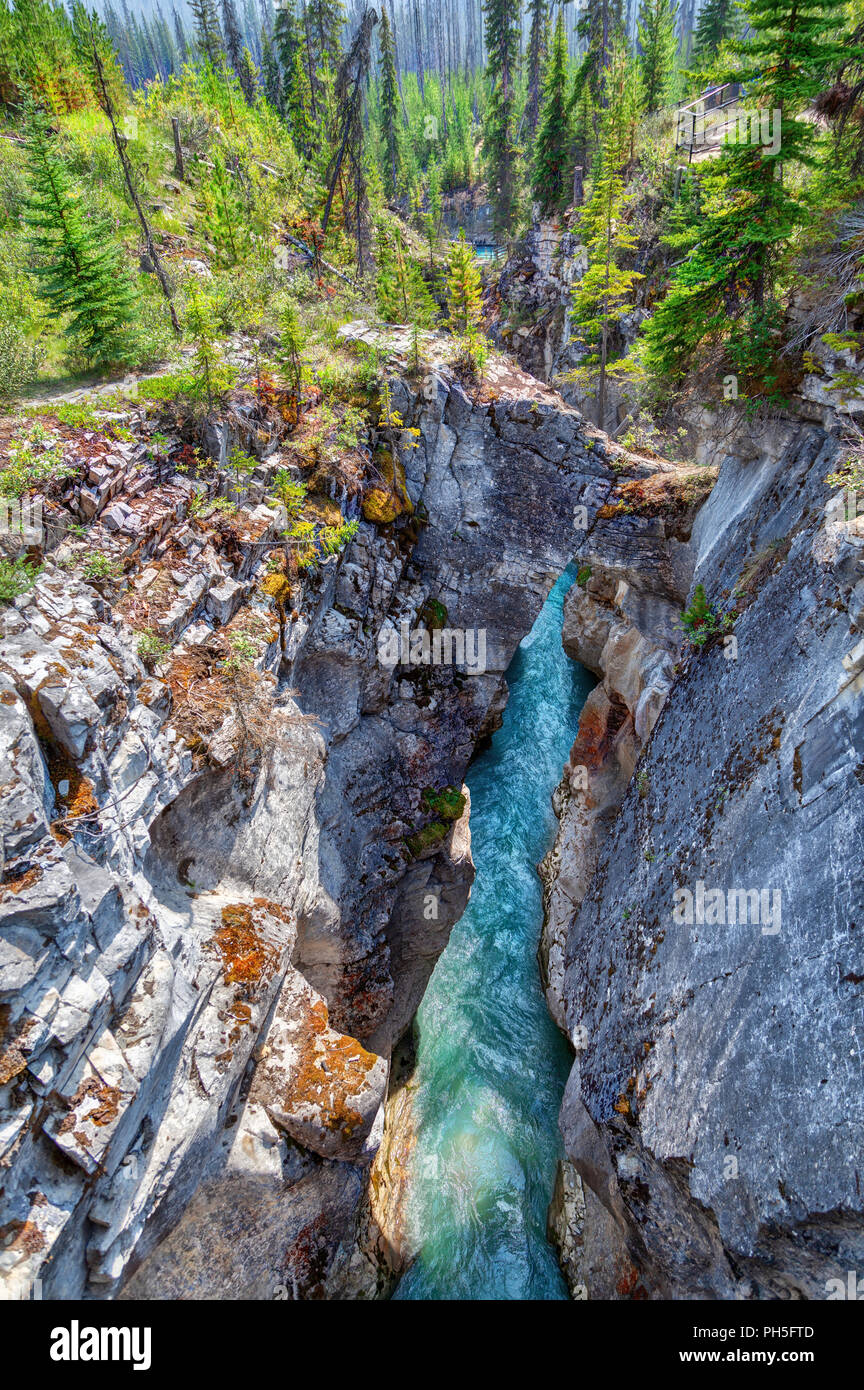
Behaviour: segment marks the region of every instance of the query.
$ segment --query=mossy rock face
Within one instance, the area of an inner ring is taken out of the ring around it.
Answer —
[[[406,843],[412,855],[416,858],[421,857],[424,853],[440,844],[448,833],[449,827],[446,823],[436,820],[406,838]]]
[[[448,620],[448,612],[446,606],[438,600],[430,598],[425,601],[420,610],[418,616],[421,622],[430,630],[439,630],[445,628]]]
[[[318,523],[325,526],[339,526],[343,524],[345,519],[338,504],[324,494],[309,494],[305,500],[303,512],[304,519]]]
[[[447,786],[437,792],[430,788],[425,789],[422,795],[423,803],[428,811],[442,821],[454,821],[459,819],[464,813],[466,802],[465,794],[457,787],[453,786]]]
[[[395,521],[404,510],[399,498],[392,493],[376,487],[371,489],[365,494],[362,504],[362,514],[366,520],[376,524],[386,524]]]
[[[292,592],[292,585],[290,579],[283,573],[277,572],[266,576],[261,582],[261,590],[271,598],[272,598],[278,607],[285,607],[291,602]]]
[[[407,490],[404,468],[389,449],[378,449],[374,456],[374,464],[382,482],[368,488],[362,504],[363,518],[377,524],[385,524],[391,522],[404,513],[409,514],[413,513],[413,505]]]

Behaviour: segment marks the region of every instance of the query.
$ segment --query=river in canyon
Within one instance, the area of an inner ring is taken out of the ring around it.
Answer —
[[[570,1065],[569,1050],[545,1008],[536,955],[542,919],[542,890],[535,866],[553,842],[556,823],[550,800],[574,739],[581,707],[594,682],[590,674],[567,658],[561,644],[563,598],[574,577],[570,571],[560,578],[507,672],[510,695],[501,728],[470,769],[472,847],[477,871],[471,900],[435,970],[417,1017],[413,1109],[417,1139],[412,1161],[407,1217],[419,1254],[395,1293],[398,1299],[565,1299],[568,1291],[546,1236],[546,1217],[561,1149],[556,1117]]]

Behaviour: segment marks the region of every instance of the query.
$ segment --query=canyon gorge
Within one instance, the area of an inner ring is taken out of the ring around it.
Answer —
[[[543,895],[540,966],[559,1072],[544,1093],[542,1181],[532,1197],[534,1218],[551,1197],[546,1250],[561,1298],[820,1298],[826,1281],[864,1263],[860,1166],[862,680],[864,676],[864,532],[838,513],[830,486],[837,440],[813,419],[701,424],[701,462],[684,467],[616,444],[510,357],[492,358],[481,390],[462,386],[436,334],[421,384],[404,370],[408,341],[388,337],[393,405],[413,435],[388,440],[390,467],[351,544],[280,605],[268,593],[264,560],[280,529],[267,489],[286,447],[242,409],[212,426],[223,467],[235,439],[248,441],[261,460],[246,489],[239,538],[229,549],[189,527],[191,484],[152,477],[135,444],[116,445],[66,505],[85,508],[131,565],[123,599],[68,579],[60,540],[32,591],[1,615],[3,887],[0,902],[0,1153],[4,1214],[0,1269],[13,1297],[40,1281],[45,1298],[371,1298],[410,1294],[423,1254],[408,1213],[424,1131],[415,1113],[426,1075],[411,1029],[434,968],[472,893],[471,798],[475,765],[485,808],[506,803],[535,734],[530,707],[506,730],[507,670],[530,659],[535,622],[583,684],[558,729],[551,785],[530,773]],[[485,632],[485,669],[379,661],[379,633],[407,622],[411,630]],[[780,929],[733,919],[675,920],[674,893],[707,888],[782,891]],[[255,694],[206,712],[214,642],[237,634],[254,648]],[[176,646],[171,671],[145,669],[129,639],[128,604],[141,601]],[[679,618],[698,583],[729,617],[723,637],[699,650],[685,645]],[[511,1064],[545,1065],[521,1026],[518,1001],[498,1021]],[[504,735],[516,740],[515,771],[482,763]],[[563,571],[563,633],[544,605]],[[481,874],[494,872],[497,829],[484,829]],[[527,924],[524,976],[532,974],[539,919]],[[558,835],[541,826],[570,744],[554,803]],[[356,322],[341,331],[361,343],[373,331]]]

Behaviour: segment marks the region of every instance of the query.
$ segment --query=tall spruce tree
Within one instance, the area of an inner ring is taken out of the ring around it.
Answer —
[[[717,53],[721,43],[733,36],[737,30],[739,10],[734,0],[707,0],[698,16],[691,59],[691,66],[698,71],[708,67]]]
[[[577,34],[585,49],[583,63],[585,76],[590,83],[591,96],[594,107],[603,107],[606,103],[605,88],[606,72],[610,61],[615,35],[621,31],[623,23],[622,0],[587,0],[577,23]]]
[[[23,219],[34,260],[33,271],[41,296],[56,314],[69,314],[68,331],[87,360],[94,365],[120,360],[128,344],[136,299],[134,288],[123,262],[122,248],[115,242],[106,223],[73,189],[71,178],[57,148],[45,113],[30,101],[25,108],[25,136],[29,189],[23,205]]]
[[[418,266],[408,258],[401,233],[398,228],[388,231],[383,225],[379,225],[376,248],[377,275],[376,288],[379,306],[382,316],[387,322],[410,325],[425,328],[430,326],[437,312],[435,302],[426,285]]]
[[[597,405],[599,426],[605,429],[608,364],[615,328],[627,310],[635,283],[643,277],[622,264],[636,246],[637,236],[624,217],[632,196],[626,192],[623,173],[629,154],[628,112],[632,104],[631,61],[621,38],[614,47],[606,77],[607,105],[603,113],[599,159],[591,196],[582,215],[581,232],[588,251],[588,268],[573,288],[572,314],[575,332],[592,351],[586,366],[597,369]]]
[[[677,44],[675,24],[677,6],[675,0],[642,0],[639,16],[638,34],[644,110],[651,113],[662,106],[668,92],[670,80],[673,74]]]
[[[382,6],[379,45],[381,75],[380,108],[380,127],[385,150],[384,184],[387,197],[393,201],[398,196],[401,159],[399,116],[399,98],[393,35],[386,8]]]
[[[493,212],[493,222],[496,233],[502,240],[511,235],[517,218],[519,198],[519,154],[517,146],[517,127],[518,65],[520,41],[520,0],[484,0],[485,32],[489,94],[484,140],[484,154]]]
[[[578,206],[582,203],[585,173],[591,166],[596,137],[595,120],[595,109],[590,78],[592,69],[586,59],[577,72],[570,104],[570,117],[573,129],[573,203]]]
[[[545,60],[547,55],[547,32],[549,13],[548,0],[528,0],[531,18],[529,40],[527,80],[527,99],[525,111],[525,122],[529,136],[534,136],[540,117],[540,113]],[[563,19],[563,14],[559,12],[559,19]]]
[[[225,50],[228,62],[235,73],[239,76],[244,45],[243,36],[233,0],[222,0],[222,28]]]
[[[248,45],[244,45],[240,61],[240,66],[237,74],[239,83],[245,99],[250,106],[254,103],[259,89],[259,75]]]
[[[196,45],[200,57],[209,62],[214,69],[218,68],[223,60],[224,50],[216,5],[216,0],[189,0],[189,6],[193,19],[193,26]]]
[[[460,228],[459,236],[450,246],[447,280],[448,323],[453,332],[462,336],[468,336],[478,331],[482,316],[482,283],[477,259],[472,247],[467,244],[464,229]]]
[[[279,63],[275,56],[270,35],[265,33],[262,37],[262,66],[261,70],[262,82],[266,99],[273,108],[280,113],[284,112],[284,99],[282,77]]]
[[[299,153],[305,157],[309,155],[312,145],[314,126],[312,114],[312,95],[305,65],[299,45],[294,52],[286,100],[286,115],[289,121],[295,145]]]
[[[283,86],[286,91],[290,89],[295,54],[301,44],[301,35],[297,18],[292,0],[282,0],[276,12],[273,36],[273,49],[281,67]]]
[[[563,210],[571,200],[572,188],[572,137],[567,89],[567,44],[563,14],[559,12],[544,85],[540,124],[535,147],[535,159],[532,180],[532,192],[545,214]]]
[[[189,57],[188,41],[183,23],[175,7],[172,11],[175,36],[175,44],[180,66],[187,62]]]
[[[306,39],[310,46],[316,67],[327,59],[334,68],[338,63],[341,56],[341,34],[346,22],[344,7],[340,0],[305,0],[305,15]]]

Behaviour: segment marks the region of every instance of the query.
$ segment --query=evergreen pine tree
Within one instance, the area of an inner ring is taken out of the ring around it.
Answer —
[[[614,329],[627,309],[634,283],[643,277],[632,270],[622,267],[621,262],[636,246],[636,234],[626,223],[624,216],[630,198],[625,189],[623,174],[629,151],[629,136],[625,117],[629,101],[630,63],[624,44],[619,40],[613,51],[606,81],[608,104],[603,114],[599,160],[591,196],[583,213],[581,228],[589,259],[588,268],[573,289],[572,315],[576,332],[594,351],[587,365],[598,367],[597,392],[598,424],[605,429],[607,376],[610,346]]]
[[[386,8],[382,6],[379,45],[381,70],[380,123],[385,150],[384,184],[387,196],[392,201],[398,196],[401,158],[399,116],[399,99],[393,35]]]
[[[673,73],[677,44],[675,30],[676,0],[642,0],[639,16],[638,37],[640,53],[640,69],[643,87],[643,103],[645,112],[653,112],[661,107],[667,94],[670,80]]]
[[[262,37],[262,79],[265,95],[269,103],[275,111],[283,112],[283,95],[282,78],[279,65],[274,53],[271,38],[265,33]]]
[[[341,54],[341,33],[346,21],[344,7],[340,0],[306,0],[305,6],[306,22],[306,37],[311,47],[316,67],[327,60],[334,66],[338,64]]]
[[[572,141],[567,94],[567,46],[563,15],[559,12],[552,49],[545,80],[539,130],[537,135],[532,183],[532,192],[545,214],[563,210],[570,201],[572,189],[571,159],[572,155]]]
[[[570,117],[573,129],[573,154],[574,182],[573,201],[578,206],[582,200],[584,177],[592,162],[595,139],[595,110],[590,79],[591,73],[590,65],[586,58],[578,71],[570,104]]]
[[[240,67],[237,74],[239,83],[245,99],[250,106],[254,103],[258,89],[259,76],[248,46],[244,46],[240,61]]]
[[[697,19],[691,62],[694,69],[700,70],[708,66],[717,53],[721,43],[733,36],[737,28],[738,12],[735,0],[707,0]]]
[[[220,361],[217,343],[216,327],[209,303],[197,289],[190,296],[187,307],[187,328],[194,346],[193,371],[197,391],[206,398],[208,408],[212,409],[215,395],[220,392],[224,384],[224,373],[220,368]]]
[[[301,36],[294,8],[293,0],[283,0],[276,13],[273,35],[273,50],[281,67],[283,88],[287,92],[291,85],[295,54],[301,44]]]
[[[528,57],[528,72],[527,76],[528,92],[525,113],[525,121],[529,135],[533,136],[539,123],[545,59],[547,54],[547,32],[549,16],[548,0],[529,0],[529,5],[531,18]],[[563,14],[559,12],[559,19],[563,20]]]
[[[502,239],[512,233],[517,215],[519,192],[519,179],[517,137],[517,73],[520,39],[520,13],[519,0],[484,0],[485,38],[487,53],[487,74],[490,88],[484,138],[484,151],[496,233]]]
[[[74,191],[69,174],[54,144],[46,114],[30,102],[25,111],[29,192],[23,204],[23,219],[35,261],[34,271],[41,296],[56,313],[70,315],[68,330],[88,361],[95,364],[119,360],[127,343],[135,305],[135,291],[123,264],[122,249],[114,242],[104,220],[86,207]]]
[[[288,117],[297,151],[304,156],[308,156],[312,146],[314,128],[311,112],[312,96],[305,65],[299,47],[295,49],[292,63],[291,80],[288,92],[286,113]]]
[[[472,248],[466,242],[464,229],[460,229],[458,239],[451,243],[447,279],[448,324],[455,334],[468,336],[479,328],[482,315],[482,283],[478,263]]]
[[[406,256],[402,236],[398,229],[390,236],[383,226],[379,226],[376,253],[378,273],[376,285],[379,307],[386,322],[429,327],[435,318],[436,306],[417,265]]]
[[[246,210],[243,200],[239,197],[234,180],[228,171],[221,151],[216,149],[212,157],[212,166],[206,186],[202,190],[202,198],[208,217],[210,236],[225,264],[234,265],[241,259],[248,242],[248,232]]]
[[[430,259],[430,269],[434,263],[434,251],[438,240],[443,208],[439,164],[434,160],[429,164],[427,193],[426,195],[427,209],[424,215],[424,224],[429,245]]]
[[[346,231],[355,238],[356,245],[356,261],[359,272],[364,272],[369,256],[369,213],[367,168],[365,153],[364,94],[368,79],[371,56],[372,29],[377,21],[377,12],[367,7],[348,52],[340,63],[333,90],[336,118],[335,152],[328,165],[327,176],[328,193],[322,220],[322,232],[326,235],[337,187],[340,192],[343,221]]]
[[[606,72],[610,62],[614,38],[623,28],[622,0],[587,0],[578,22],[577,33],[585,48],[582,74],[590,83],[591,96],[594,106],[601,107],[606,105],[605,87]]]
[[[224,37],[225,52],[231,68],[239,76],[244,44],[239,22],[233,0],[222,0],[222,30]]]
[[[224,49],[215,0],[189,0],[189,6],[193,19],[193,25],[196,44],[200,56],[211,64],[214,69],[219,68],[224,56]]]
[[[305,339],[298,318],[295,306],[292,301],[286,300],[279,315],[280,339],[275,355],[281,376],[292,396],[294,405],[295,415],[299,415],[303,368],[302,355]]]
[[[186,33],[181,19],[175,7],[172,12],[175,35],[175,42],[178,59],[180,66],[187,62],[189,57],[188,43]]]

